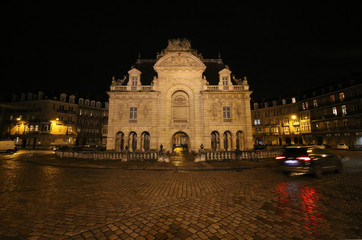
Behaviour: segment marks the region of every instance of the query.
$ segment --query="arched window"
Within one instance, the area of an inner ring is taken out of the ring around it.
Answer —
[[[214,151],[218,151],[220,148],[220,140],[219,133],[217,131],[213,131],[211,134],[211,149]]]
[[[227,151],[232,149],[232,142],[231,133],[230,131],[226,131],[225,133],[224,131],[224,150]]]
[[[116,151],[123,151],[124,149],[124,133],[122,132],[118,132],[116,136],[116,145],[115,147]]]
[[[172,96],[172,103],[171,101],[172,107],[172,121],[174,126],[184,126],[188,124],[189,120],[189,97],[186,92],[182,91],[176,91]]]
[[[143,151],[149,151],[150,149],[150,134],[147,132],[143,132],[141,136],[141,142],[142,146],[141,147]]]
[[[135,132],[131,132],[129,136],[129,142],[128,140],[130,150],[135,151],[137,150],[137,134]]]
[[[243,133],[242,131],[238,131],[236,134],[236,146],[237,150],[243,150],[244,146],[244,142]]]

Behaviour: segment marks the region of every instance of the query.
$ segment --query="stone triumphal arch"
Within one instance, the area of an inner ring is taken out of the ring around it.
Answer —
[[[160,52],[155,59],[138,59],[125,76],[118,79],[114,77],[108,93],[109,97],[109,113],[107,150],[125,151],[126,147],[130,151],[148,151],[159,150],[161,143],[165,151],[172,150],[175,145],[187,145],[188,151],[198,151],[202,145],[205,150],[216,151],[246,150],[252,148],[252,135],[250,105],[250,96],[251,92],[246,78],[242,80],[232,76],[231,71],[220,58],[214,59],[206,59],[194,49],[192,49],[190,41],[186,39],[169,40],[167,48]]]

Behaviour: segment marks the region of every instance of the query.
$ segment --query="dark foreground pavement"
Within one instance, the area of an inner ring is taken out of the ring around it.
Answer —
[[[360,164],[346,164],[346,171],[341,174],[326,174],[321,180],[306,176],[286,176],[280,173],[277,168],[267,164],[258,166],[252,164],[252,169],[233,171],[186,171],[156,171],[136,170],[140,164],[128,165],[127,170],[114,163],[104,164],[96,162],[85,164],[83,168],[80,162],[62,159],[61,166],[49,153],[27,153],[33,155],[0,155],[0,239],[339,239],[362,238],[361,224],[362,220],[362,169]]]

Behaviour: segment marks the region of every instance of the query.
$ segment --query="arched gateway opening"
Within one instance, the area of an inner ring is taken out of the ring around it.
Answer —
[[[178,132],[173,135],[173,142],[172,140],[173,145],[172,149],[175,150],[175,148],[182,148],[183,151],[188,151],[189,143],[189,138],[187,134],[183,132]]]
[[[193,156],[189,151],[189,137],[186,133],[182,132],[178,132],[173,135],[172,140],[172,145],[173,143],[172,150],[173,150],[170,156],[170,161],[177,166],[180,166],[184,164],[184,162],[190,162],[194,161],[194,157]]]

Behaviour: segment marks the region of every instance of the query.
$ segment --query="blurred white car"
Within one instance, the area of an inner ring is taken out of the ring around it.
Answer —
[[[346,144],[342,143],[340,143],[337,145],[337,149],[349,149],[349,148]]]

